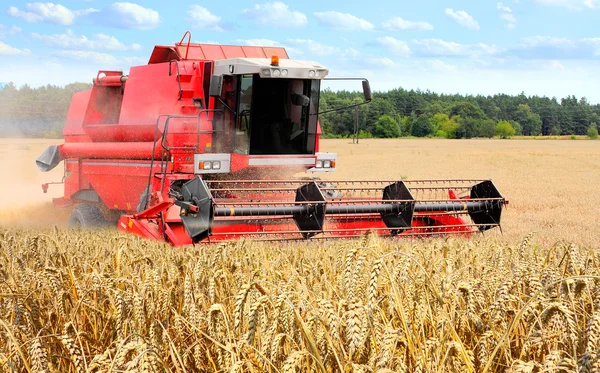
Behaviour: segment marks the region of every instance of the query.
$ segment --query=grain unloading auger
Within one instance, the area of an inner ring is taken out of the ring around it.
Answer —
[[[328,70],[316,62],[289,60],[283,48],[206,45],[184,42],[185,37],[173,47],[156,46],[147,65],[132,68],[128,76],[119,71],[99,71],[91,90],[74,94],[64,131],[65,144],[49,147],[36,161],[40,169],[46,172],[65,160],[64,196],[53,201],[59,206],[75,205],[70,221],[71,225],[90,226],[116,220],[119,229],[178,245],[248,237],[274,240],[356,236],[371,231],[390,236],[425,236],[482,232],[499,225],[505,200],[490,180],[352,181],[322,181],[276,180],[273,176],[301,170],[325,173],[336,170],[336,154],[319,151],[320,126],[318,122],[321,81],[328,75]],[[369,82],[362,78],[364,102],[352,106],[371,102]]]

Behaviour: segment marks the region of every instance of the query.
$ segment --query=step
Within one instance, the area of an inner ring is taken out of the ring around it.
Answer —
[[[193,89],[182,89],[181,94],[181,98],[183,99],[188,98],[193,98],[195,93],[195,90]]]
[[[185,113],[195,112],[195,111],[199,109],[194,105],[192,104],[182,104],[181,107],[182,112]]]
[[[180,82],[183,83],[190,83],[194,75],[192,74],[180,74],[179,79]]]

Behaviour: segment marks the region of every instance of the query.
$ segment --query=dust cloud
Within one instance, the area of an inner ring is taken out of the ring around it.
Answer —
[[[41,184],[48,182],[61,182],[64,170],[62,163],[50,172],[42,173],[35,164],[35,160],[49,145],[62,143],[62,140],[18,139],[12,139],[0,138],[0,226],[7,227],[49,227],[55,225],[65,225],[71,210],[67,208],[57,208],[52,205],[52,198],[63,197],[63,185],[50,185],[48,193],[44,195]]]

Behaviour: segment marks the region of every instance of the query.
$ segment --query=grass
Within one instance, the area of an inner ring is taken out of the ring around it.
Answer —
[[[597,353],[600,341],[600,258],[598,254],[597,227],[600,215],[593,196],[600,181],[600,151],[593,142],[472,140],[363,140],[356,146],[349,140],[326,140],[320,148],[338,153],[338,171],[328,177],[338,179],[492,178],[510,203],[503,215],[503,229],[470,239],[387,240],[368,235],[356,240],[326,242],[262,243],[243,240],[222,245],[175,248],[111,231],[73,232],[60,227],[20,228],[21,221],[4,214],[0,240],[0,371],[35,372],[181,372],[204,371],[227,372],[590,372],[600,371]],[[21,183],[40,182],[14,159],[13,165],[22,173]],[[5,193],[4,207],[13,203]]]

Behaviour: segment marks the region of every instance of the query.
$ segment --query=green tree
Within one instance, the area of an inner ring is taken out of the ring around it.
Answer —
[[[597,127],[595,123],[592,123],[588,129],[587,131],[587,135],[589,138],[594,140],[598,138],[599,135]]]
[[[456,138],[456,131],[460,125],[453,119],[449,118],[447,114],[438,113],[433,116],[430,120],[433,127],[433,132],[436,137],[443,137],[451,139]]]
[[[484,119],[481,123],[480,125],[478,137],[493,138],[495,134],[495,132],[496,122],[492,119]]]
[[[517,108],[515,115],[515,120],[520,123],[523,135],[530,136],[534,136],[540,134],[542,130],[542,122],[540,116],[537,114],[532,112],[530,107],[526,104],[520,104]]]
[[[468,116],[467,117],[457,116],[453,117],[459,125],[456,131],[456,138],[469,138],[476,137],[480,136],[481,130],[482,119],[480,119]]]
[[[423,116],[419,116],[412,120],[412,135],[418,137],[425,137],[433,134],[433,126],[430,121],[426,116],[422,115]]]
[[[387,138],[394,138],[400,136],[400,132],[399,127],[395,120],[391,116],[387,115],[382,115],[379,119],[375,124],[374,134],[376,137]]]
[[[482,120],[487,118],[484,112],[476,105],[470,102],[464,101],[457,103],[451,107],[450,112],[451,117],[457,115],[463,118],[467,118],[470,117],[476,119]]]
[[[522,135],[522,131],[520,123],[517,122],[513,120],[509,121],[509,122],[511,125],[515,130],[515,135]]]
[[[515,130],[511,124],[507,121],[502,120],[497,123],[495,131],[497,136],[498,136],[503,139],[507,139],[515,135]]]
[[[410,136],[412,133],[412,118],[409,116],[404,116],[399,118],[399,124],[401,135],[402,136]]]
[[[369,132],[375,133],[375,128],[376,124],[382,116],[389,116],[394,118],[396,113],[395,108],[393,104],[389,99],[382,97],[375,97],[371,103],[366,106],[367,110],[366,115],[366,121],[364,129]]]

